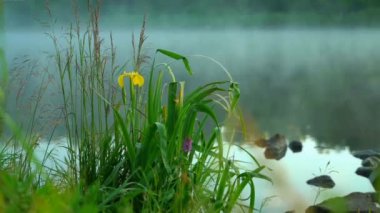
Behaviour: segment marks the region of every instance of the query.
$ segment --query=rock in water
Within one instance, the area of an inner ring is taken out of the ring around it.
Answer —
[[[301,142],[299,141],[293,141],[289,143],[289,148],[294,152],[292,153],[296,153],[301,152],[303,147]]]
[[[355,192],[343,197],[337,197],[326,200],[319,204],[311,206],[306,209],[306,213],[327,212],[379,212],[380,208],[377,207],[376,198],[377,197],[376,193],[367,193]]]
[[[351,153],[353,156],[362,160],[365,160],[366,158],[374,156],[375,157],[380,157],[380,153],[373,150],[358,150],[356,151],[352,151],[352,153]]]
[[[322,175],[311,179],[306,182],[307,184],[323,188],[333,188],[335,185],[335,183],[329,175]]]
[[[276,134],[270,138],[267,142],[267,145],[264,154],[267,159],[274,159],[279,160],[285,156],[287,148],[287,144],[284,136],[283,136],[279,134]]]
[[[359,167],[355,172],[356,174],[364,177],[369,178],[369,177],[374,170],[374,168],[372,167]]]
[[[374,156],[370,156],[372,157],[369,157],[363,160],[362,162],[362,166],[367,167],[371,167],[375,168],[379,166],[380,162],[380,158]]]

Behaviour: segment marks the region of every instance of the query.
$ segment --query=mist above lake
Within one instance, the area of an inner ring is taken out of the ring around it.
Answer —
[[[180,79],[186,79],[187,86],[193,88],[205,82],[228,79],[220,67],[211,61],[204,58],[190,55],[203,55],[213,58],[225,66],[240,85],[241,91],[241,106],[247,118],[257,126],[261,132],[273,133],[283,133],[291,139],[297,139],[307,134],[311,135],[321,142],[329,146],[348,145],[352,148],[379,148],[377,144],[380,130],[380,92],[379,60],[380,56],[380,30],[362,28],[358,29],[256,29],[248,30],[236,29],[202,30],[201,29],[176,29],[154,30],[147,29],[148,39],[145,48],[147,54],[152,56],[156,48],[168,49],[189,56],[195,75],[189,79],[185,71],[173,64],[174,70]],[[53,52],[51,40],[41,31],[18,31],[6,32],[6,53],[10,63],[16,57],[20,58],[9,65],[11,72],[17,72],[23,55],[35,61],[40,70],[48,63],[47,55]],[[131,30],[113,30],[112,32],[117,52],[117,60],[121,64],[131,57]],[[22,112],[17,112],[14,100],[9,100],[8,108],[19,119],[26,119]],[[103,32],[104,43],[108,47],[109,33]]]

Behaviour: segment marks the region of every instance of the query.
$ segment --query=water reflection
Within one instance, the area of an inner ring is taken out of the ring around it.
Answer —
[[[266,160],[264,156],[264,149],[256,147],[246,147],[261,163],[269,168],[264,173],[273,178],[273,185],[267,181],[255,179],[256,199],[256,205],[259,206],[264,202],[263,212],[283,212],[294,209],[298,210],[302,212],[309,206],[315,202],[319,203],[324,200],[333,197],[340,196],[344,196],[352,192],[373,192],[374,189],[369,180],[355,174],[355,170],[361,165],[361,161],[350,154],[350,150],[347,147],[338,151],[333,149],[318,149],[317,141],[308,135],[303,142],[303,150],[299,153],[293,153],[289,150],[284,158],[279,161],[273,160]],[[334,188],[320,191],[319,197],[317,195],[319,189],[306,184],[306,181],[312,178],[324,174],[329,174],[336,184]],[[246,153],[240,151],[235,147],[232,155],[234,159],[247,161],[249,158]],[[248,164],[241,165],[253,168],[254,162],[248,161]]]

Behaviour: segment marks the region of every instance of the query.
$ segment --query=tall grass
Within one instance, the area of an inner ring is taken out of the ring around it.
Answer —
[[[5,94],[4,90],[7,79],[7,65],[6,61],[5,50],[3,49],[4,37],[4,15],[3,17],[4,11],[4,2],[1,0],[0,3],[0,45],[1,43],[0,50],[0,99],[0,136],[2,135],[3,129],[3,111],[5,103]]]
[[[62,112],[67,138],[65,167],[44,168],[44,161],[40,162],[33,160],[33,147],[24,147],[28,156],[22,165],[30,166],[28,172],[20,172],[27,175],[29,181],[21,184],[27,188],[25,200],[18,200],[23,195],[16,193],[18,201],[26,206],[19,211],[27,209],[41,209],[45,204],[49,210],[85,211],[188,212],[229,212],[236,208],[252,212],[255,208],[255,189],[253,178],[270,179],[260,173],[264,167],[258,164],[256,170],[245,170],[239,167],[235,161],[224,154],[226,147],[221,136],[221,123],[214,111],[216,107],[224,108],[228,117],[237,115],[240,92],[237,83],[230,79],[201,86],[192,91],[186,91],[185,82],[177,81],[175,74],[176,70],[172,70],[171,63],[182,63],[190,76],[193,72],[187,57],[164,49],[157,49],[150,62],[143,50],[145,39],[145,18],[137,41],[133,36],[132,43],[133,51],[132,70],[127,73],[125,66],[116,65],[116,50],[110,33],[110,48],[106,49],[100,36],[99,22],[100,14],[99,2],[94,5],[89,5],[90,23],[83,31],[79,22],[70,26],[64,45],[54,33],[49,34],[55,47],[54,62],[56,66],[62,104]],[[18,187],[8,183],[12,190],[0,191],[0,198],[14,195]],[[0,199],[0,207],[11,211],[14,206],[5,199]],[[157,64],[155,59],[161,55],[170,59],[170,63]],[[244,203],[241,196],[244,188],[250,188],[249,196]],[[35,173],[30,165],[34,162],[39,166]],[[30,143],[30,139],[24,137],[17,140]],[[0,180],[3,184],[8,177],[7,172]],[[34,181],[44,173],[43,181]],[[9,182],[18,185],[19,181]],[[205,126],[214,126],[211,130]],[[168,74],[170,81],[166,81]]]

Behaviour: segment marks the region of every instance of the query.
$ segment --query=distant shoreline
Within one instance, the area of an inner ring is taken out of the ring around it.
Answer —
[[[253,29],[280,28],[346,28],[350,29],[355,28],[380,28],[380,14],[372,16],[368,14],[336,15],[328,15],[316,13],[272,13],[238,14],[204,14],[192,13],[183,14],[179,13],[169,14],[166,13],[158,14],[147,13],[147,27],[150,29],[158,28],[162,29],[189,28],[219,29],[232,28],[244,29],[245,28]],[[115,29],[137,28],[140,27],[144,14],[133,13],[123,14],[121,13],[111,14],[104,12],[101,24],[102,28]],[[46,24],[39,20],[47,21],[47,18],[33,18],[29,19],[25,17],[18,17],[12,14],[5,19],[5,26],[6,30],[20,29],[47,28]],[[75,23],[75,19],[67,21],[68,20],[60,17],[64,15],[57,15],[56,21],[53,25],[58,27],[66,25],[69,22]],[[86,23],[84,14],[81,18],[81,23]]]

